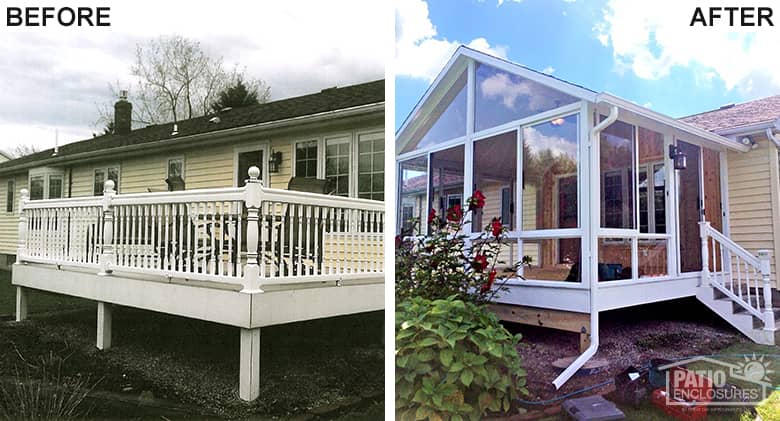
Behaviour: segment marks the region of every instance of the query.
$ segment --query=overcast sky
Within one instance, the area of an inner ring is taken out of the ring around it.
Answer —
[[[111,9],[111,28],[8,28],[3,21],[0,31],[0,149],[11,150],[18,144],[33,144],[42,149],[54,146],[55,130],[59,131],[60,144],[86,139],[96,131],[97,103],[114,102],[108,87],[110,83],[131,84],[129,69],[133,62],[136,45],[163,35],[178,34],[199,41],[206,51],[223,58],[227,67],[237,64],[246,67],[248,76],[264,79],[271,87],[273,100],[318,91],[326,87],[341,86],[383,78],[387,49],[379,47],[389,42],[392,29],[391,10],[368,1],[354,1],[252,2],[225,0],[217,2],[177,2],[140,0],[122,2],[94,1],[69,1],[68,5],[109,5]],[[19,4],[49,6],[54,2],[24,1]]]

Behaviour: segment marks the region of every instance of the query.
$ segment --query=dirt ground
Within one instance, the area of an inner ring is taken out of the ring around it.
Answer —
[[[63,367],[65,377],[89,377],[91,384],[100,379],[96,390],[122,394],[132,399],[158,398],[188,407],[201,418],[212,417],[235,419],[253,415],[263,418],[288,417],[335,405],[344,401],[381,398],[384,386],[384,351],[381,339],[383,316],[381,312],[311,321],[264,328],[261,349],[261,398],[252,403],[244,403],[237,398],[239,332],[236,328],[195,320],[121,307],[116,307],[114,315],[114,348],[100,352],[94,346],[95,308],[37,315],[22,324],[0,319],[0,378],[12,377],[18,368],[52,354],[67,360]],[[91,414],[102,420],[116,409],[97,407]],[[364,410],[374,413],[382,410],[381,402]]]
[[[603,372],[590,375],[575,374],[559,391],[551,383],[561,371],[552,366],[552,362],[560,358],[578,356],[579,334],[517,324],[505,324],[512,333],[521,333],[523,337],[519,350],[526,370],[530,395],[523,399],[531,401],[546,400],[609,380],[630,365],[637,367],[647,365],[652,358],[663,358],[672,359],[698,355],[712,354],[736,342],[748,340],[702,305],[694,300],[686,299],[602,313],[600,321],[600,347],[594,358],[607,360],[609,364]]]

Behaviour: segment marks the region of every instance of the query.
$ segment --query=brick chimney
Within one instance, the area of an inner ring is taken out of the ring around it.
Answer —
[[[114,134],[127,134],[131,132],[131,127],[132,105],[127,99],[128,90],[120,90],[119,99],[114,105],[115,111]]]

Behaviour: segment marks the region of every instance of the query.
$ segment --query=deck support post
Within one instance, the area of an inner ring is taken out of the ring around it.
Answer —
[[[764,305],[763,315],[764,321],[764,329],[767,330],[774,331],[775,327],[775,321],[772,301],[771,278],[770,250],[758,250],[758,257],[760,265],[760,270],[762,277],[762,281]]]
[[[96,347],[101,350],[105,350],[111,348],[112,330],[112,308],[110,303],[102,302],[98,302],[97,309],[97,332]]]
[[[19,322],[26,320],[28,316],[28,293],[27,288],[25,288],[17,285],[16,290],[16,321]]]
[[[260,328],[254,328],[250,329],[242,328],[240,334],[240,368],[239,395],[242,400],[247,401],[253,401],[259,397],[260,359]]]
[[[27,248],[27,217],[24,211],[24,208],[29,199],[29,189],[21,189],[20,193],[19,206],[18,212],[19,212],[18,234],[17,247],[17,252],[16,263],[23,263]]]
[[[244,292],[262,292],[262,286],[258,261],[258,245],[260,232],[258,223],[260,218],[260,209],[262,202],[262,181],[259,179],[260,173],[259,167],[251,166],[248,172],[249,178],[246,183],[245,190],[245,201],[247,209],[247,260],[244,270],[243,278]]]
[[[100,272],[97,274],[103,276],[110,274],[112,271],[111,267],[114,263],[113,236],[114,219],[111,205],[112,197],[116,194],[114,182],[111,179],[104,182],[103,207],[103,240],[101,246],[101,253],[99,257]]]
[[[698,286],[710,286],[709,278],[710,277],[709,268],[709,238],[710,222],[706,221],[699,222],[700,229],[701,245],[702,267],[702,275],[698,282]]]

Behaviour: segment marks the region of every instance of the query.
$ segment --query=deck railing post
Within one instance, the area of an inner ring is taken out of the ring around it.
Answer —
[[[764,308],[763,312],[764,316],[764,328],[768,330],[774,330],[775,322],[772,300],[771,280],[770,250],[758,250],[758,257],[760,265],[760,270],[762,277],[763,288]]]
[[[259,266],[258,261],[259,228],[258,224],[260,217],[260,209],[262,202],[262,181],[259,179],[260,171],[258,167],[252,166],[248,171],[249,178],[246,183],[245,190],[245,201],[247,209],[247,261],[244,269],[243,280],[244,292],[262,292]]]
[[[104,182],[103,205],[103,240],[101,246],[101,252],[99,259],[100,271],[97,275],[105,276],[112,272],[111,268],[114,263],[113,234],[114,218],[112,204],[111,204],[113,197],[116,193],[115,188],[115,184],[111,179]]]
[[[701,245],[702,267],[702,276],[697,286],[702,286],[702,279],[707,281],[705,285],[709,286],[710,275],[709,270],[709,251],[708,242],[710,226],[710,222],[706,221],[699,222],[700,229]]]
[[[17,243],[17,254],[16,261],[22,263],[27,251],[27,217],[24,208],[29,199],[29,191],[26,189],[21,189],[20,193],[19,206],[18,240]]]

